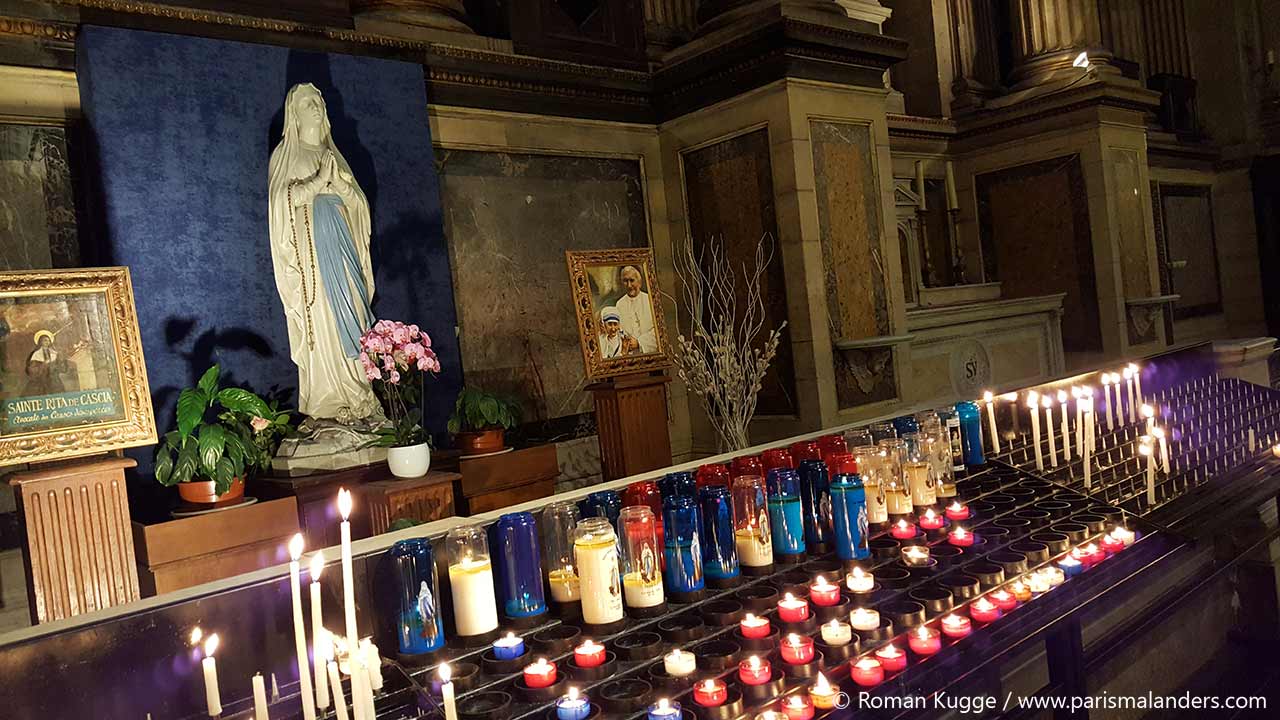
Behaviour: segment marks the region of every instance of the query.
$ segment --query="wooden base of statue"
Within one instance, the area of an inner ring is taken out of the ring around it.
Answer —
[[[602,465],[603,480],[609,481],[668,466],[672,463],[668,422],[666,386],[671,380],[665,373],[645,373],[614,378],[586,386],[594,395]]]
[[[32,622],[39,624],[138,600],[140,594],[124,471],[136,465],[134,460],[121,457],[97,457],[47,463],[9,476],[28,539],[24,547]]]

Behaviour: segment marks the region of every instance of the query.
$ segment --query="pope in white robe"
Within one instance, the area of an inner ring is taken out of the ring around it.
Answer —
[[[625,266],[621,272],[621,280],[626,293],[615,301],[615,307],[619,315],[622,332],[627,336],[636,340],[639,345],[640,353],[652,353],[658,351],[651,299],[648,293],[642,290],[642,276],[638,269],[633,266]]]

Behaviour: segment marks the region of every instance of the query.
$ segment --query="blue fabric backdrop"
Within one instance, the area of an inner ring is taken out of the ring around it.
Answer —
[[[373,224],[372,250],[377,286],[375,315],[417,323],[430,333],[445,370],[428,384],[427,426],[441,432],[461,382],[450,269],[443,235],[422,68],[417,64],[115,28],[83,26],[77,44],[77,65],[82,107],[88,125],[89,175],[96,190],[89,224],[95,227],[93,263],[130,266],[158,424],[162,431],[172,428],[176,394],[217,361],[234,382],[263,393],[278,392],[296,406],[296,370],[289,357],[287,332],[272,273],[267,220],[267,170],[270,153],[280,138],[285,92],[296,83],[313,82],[326,98],[334,137],[370,201]],[[150,466],[150,448],[137,457]]]

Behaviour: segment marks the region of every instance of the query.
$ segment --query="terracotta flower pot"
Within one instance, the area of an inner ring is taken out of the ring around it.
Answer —
[[[181,483],[177,485],[181,499],[185,502],[198,505],[220,506],[238,502],[244,497],[244,478],[236,478],[228,491],[220,495],[216,494],[214,481],[196,481]]]
[[[501,428],[472,432],[460,432],[455,435],[455,441],[459,450],[465,455],[474,455],[497,452],[505,449],[505,431]]]

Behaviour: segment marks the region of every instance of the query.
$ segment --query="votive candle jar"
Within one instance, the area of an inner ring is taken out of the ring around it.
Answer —
[[[539,534],[536,521],[533,515],[527,512],[503,514],[492,527],[503,613],[509,618],[529,618],[544,614],[547,610],[544,596],[541,560],[538,545]]]
[[[761,569],[773,566],[772,538],[764,482],[760,476],[745,475],[733,478],[733,505],[736,547],[740,566]]]
[[[582,615],[586,623],[596,625],[607,625],[621,621],[624,617],[622,591],[620,579],[617,542],[614,526],[606,517],[585,517],[578,524],[575,531],[575,556],[581,587]]]
[[[873,687],[884,681],[885,671],[880,661],[870,656],[865,656],[850,665],[850,671],[851,679],[858,685],[862,687]]]
[[[580,515],[577,505],[566,500],[547,504],[542,513],[543,561],[546,567],[552,601],[560,603],[576,602],[581,598],[574,551],[574,534]]]
[[[806,544],[816,546],[830,543],[833,529],[832,504],[829,465],[821,459],[808,459],[800,462],[798,470],[800,492],[805,533]]]
[[[838,557],[843,560],[861,560],[870,557],[869,542],[869,520],[866,491],[860,475],[842,473],[835,476],[830,486],[830,500],[832,517],[834,525],[834,538]]]
[[[459,636],[469,637],[486,634],[498,628],[498,619],[491,561],[484,531],[477,526],[466,525],[448,530],[445,541],[448,552],[448,567],[456,628]]]
[[[803,555],[806,551],[803,511],[799,491],[799,476],[796,471],[785,468],[773,468],[766,476],[769,516],[772,524],[773,544],[776,552],[783,555]]]
[[[697,593],[705,588],[699,532],[699,514],[696,500],[686,495],[664,497],[665,563],[665,584],[671,593]]]
[[[635,505],[622,508],[619,518],[623,594],[626,606],[639,609],[654,608],[665,603],[665,597],[661,567],[661,548],[658,543],[657,522],[651,509],[645,505]]]
[[[438,603],[438,576],[430,541],[424,537],[395,542],[390,552],[398,586],[399,607],[396,625],[398,648],[401,655],[418,655],[433,652],[443,648],[445,641],[443,620]]]
[[[731,493],[728,487],[721,485],[708,485],[699,490],[700,517],[702,528],[700,539],[703,570],[706,578],[715,581],[727,581],[741,576],[736,543]]]

